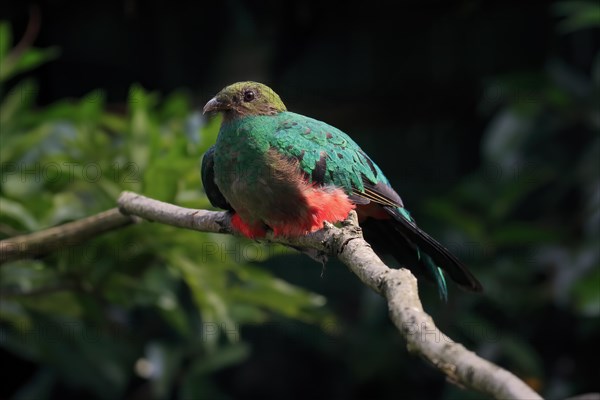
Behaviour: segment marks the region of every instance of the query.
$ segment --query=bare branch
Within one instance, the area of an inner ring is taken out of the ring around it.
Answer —
[[[89,217],[33,233],[10,238],[0,241],[0,265],[6,262],[19,259],[38,257],[65,247],[79,243],[108,231],[120,228],[126,226],[135,222],[135,218],[123,214],[116,208]]]
[[[352,213],[350,218],[339,228],[327,223],[323,229],[300,238],[288,239],[270,236],[268,240],[281,244],[311,248],[332,256],[336,256],[343,262],[368,286],[386,298],[391,319],[406,340],[409,351],[418,354],[446,374],[451,382],[463,386],[499,399],[513,399],[526,400],[542,399],[539,395],[513,374],[478,356],[464,347],[445,336],[440,340],[441,333],[435,325],[431,317],[424,311],[418,295],[418,289],[415,277],[406,269],[391,269],[386,266],[363,239],[361,230],[356,221],[356,214]],[[183,228],[207,232],[232,233],[228,213],[188,209],[150,199],[133,193],[124,192],[118,201],[121,212],[150,220]],[[440,332],[435,338],[427,333]]]
[[[156,200],[131,192],[123,192],[118,199],[118,206],[121,212],[126,215],[134,215],[149,221],[158,222],[182,228],[205,232],[222,233],[232,233],[228,213],[184,208]]]
[[[387,300],[390,318],[406,340],[409,351],[418,354],[444,373],[450,381],[459,386],[469,388],[497,399],[541,400],[538,394],[513,374],[480,357],[441,333],[429,315],[424,311],[419,297],[416,279],[407,269],[391,269],[386,266],[363,238],[354,211],[340,228],[327,224],[319,231],[293,239],[269,236],[266,240],[298,248],[309,248],[323,255],[336,256],[364,283]],[[0,241],[0,261],[6,261],[43,254],[74,242],[88,239],[103,232],[125,226],[135,221],[135,217],[196,231],[233,234],[228,213],[184,208],[155,200],[130,192],[123,192],[118,200],[119,209],[113,209],[85,219],[31,234]],[[432,337],[431,332],[439,333]]]

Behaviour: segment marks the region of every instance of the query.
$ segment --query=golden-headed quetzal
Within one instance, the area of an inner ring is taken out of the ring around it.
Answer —
[[[224,117],[215,145],[208,150],[202,161],[202,182],[212,205],[232,212],[232,227],[248,238],[261,238],[269,229],[276,235],[291,237],[302,235],[321,229],[325,221],[333,223],[346,219],[351,210],[356,210],[365,238],[377,252],[391,254],[403,265],[434,280],[443,298],[447,298],[447,289],[443,270],[460,286],[472,291],[482,291],[482,286],[461,262],[444,247],[418,227],[404,206],[402,201],[380,169],[347,134],[326,123],[288,111],[278,95],[267,86],[254,82],[239,82],[226,87],[205,105],[204,112],[222,112]]]

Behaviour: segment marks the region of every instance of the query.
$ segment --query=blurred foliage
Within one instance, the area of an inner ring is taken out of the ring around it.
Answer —
[[[556,14],[557,14],[566,18],[558,25],[560,30],[565,33],[576,31],[582,29],[598,27],[600,26],[600,8],[596,2],[592,1],[563,1],[555,4],[554,9]]]
[[[597,52],[589,76],[558,58],[549,58],[544,71],[496,76],[485,83],[479,111],[490,119],[481,144],[481,166],[452,189],[446,198],[429,200],[424,207],[434,219],[456,229],[446,233],[446,243],[452,243],[454,252],[477,270],[487,294],[475,307],[480,310],[479,334],[463,329],[464,337],[482,338],[481,332],[495,333],[479,343],[478,352],[501,365],[505,365],[548,398],[560,399],[587,389],[593,391],[593,375],[580,374],[593,360],[580,356],[593,347],[600,329],[600,52]],[[600,8],[596,3],[583,2],[560,2],[554,6],[557,14],[565,17],[558,26],[564,34],[577,30],[600,26]],[[451,387],[449,398],[463,398],[461,393]]]
[[[223,57],[209,64],[229,79],[239,67],[245,77],[264,58],[290,58],[291,68],[278,59],[283,90],[310,99],[309,109],[332,118],[329,122],[366,134],[358,141],[378,152],[378,160],[391,179],[409,168],[410,172],[392,180],[420,223],[471,267],[485,287],[484,295],[459,294],[452,285],[448,304],[440,304],[434,289],[424,284],[420,296],[443,332],[520,376],[549,400],[585,392],[598,391],[595,349],[600,329],[600,52],[591,64],[572,62],[595,43],[592,36],[576,36],[600,27],[597,1],[575,1],[487,8],[480,2],[461,2],[440,13],[407,6],[401,35],[395,21],[388,28],[380,9],[374,6],[357,9],[366,22],[373,12],[377,18],[373,36],[363,30],[373,26],[357,24],[343,47],[327,11],[309,18],[298,4],[299,16],[285,8],[271,10],[286,16],[284,26],[255,23],[242,2],[227,2],[238,31],[210,45],[223,47]],[[214,398],[402,398],[478,399],[482,397],[446,383],[443,376],[406,351],[404,343],[388,320],[385,303],[333,260],[319,275],[319,266],[286,250],[223,236],[195,233],[147,223],[109,234],[42,259],[11,263],[1,267],[0,344],[20,371],[15,399],[56,397],[189,399]],[[2,173],[0,235],[4,238],[48,227],[111,208],[121,190],[132,190],[189,207],[204,208],[210,206],[200,190],[199,159],[216,135],[218,120],[206,122],[192,106],[189,93],[179,91],[163,99],[137,85],[131,88],[125,112],[114,111],[100,89],[78,100],[60,101],[41,108],[35,107],[36,81],[16,75],[57,56],[56,49],[31,49],[11,57],[10,28],[4,23],[0,43]],[[190,49],[173,25],[157,24],[168,48]],[[400,104],[397,118],[381,118],[380,95],[389,91]],[[180,77],[182,59],[170,57],[166,82],[197,78],[198,72]],[[354,95],[367,116],[341,112],[335,105]],[[462,132],[461,118],[482,122],[483,135],[474,138]],[[573,55],[566,50],[537,49],[557,37],[573,44]],[[464,154],[471,172],[454,181],[450,172]],[[523,59],[516,71],[494,72],[508,60]],[[558,34],[533,32],[552,18]],[[478,109],[465,93],[481,83]],[[316,40],[320,17],[331,27],[328,35]],[[383,121],[394,133],[386,136],[371,126]],[[465,103],[469,115],[453,115],[459,103]],[[543,68],[536,67],[533,49],[544,57]],[[444,172],[428,180],[427,166]],[[425,332],[424,340],[441,340],[437,332]],[[315,87],[324,87],[327,97],[312,95]],[[413,110],[417,114],[412,125],[403,125]],[[282,34],[281,44],[271,38],[273,31]],[[439,101],[446,113],[434,114]],[[248,39],[238,44],[239,31]],[[132,60],[119,53],[120,63]],[[287,51],[277,54],[277,42]],[[262,24],[270,41],[261,36]]]
[[[48,398],[59,380],[103,400],[122,397],[136,376],[149,379],[149,395],[160,399],[172,394],[179,398],[216,398],[222,395],[206,378],[213,372],[246,359],[249,349],[240,336],[240,327],[246,324],[260,324],[278,316],[318,325],[335,321],[324,307],[325,298],[294,286],[251,264],[288,251],[223,235],[203,234],[145,222],[77,245],[40,259],[7,263],[1,267],[0,342],[5,349],[42,366],[15,398]],[[52,58],[57,51],[30,48],[10,53],[10,28],[6,22],[0,24],[2,35],[0,58],[3,100],[0,106],[2,177],[0,218],[0,236],[5,238],[46,228],[114,207],[120,191],[131,190],[161,200],[196,208],[211,207],[201,189],[199,166],[202,154],[215,140],[220,120],[205,121],[198,111],[191,108],[189,96],[180,91],[163,99],[137,85],[131,87],[126,114],[107,111],[103,91],[95,91],[79,100],[64,100],[38,110],[35,106],[36,83],[32,80],[18,81],[6,88],[11,78]]]
[[[432,199],[425,204],[428,214],[443,225],[457,229],[446,233],[445,241],[456,254],[477,270],[486,292],[478,307],[486,310],[481,314],[492,313],[477,325],[497,336],[496,340],[480,342],[479,352],[490,355],[492,360],[508,366],[538,390],[543,388],[542,382],[552,382],[553,386],[545,387],[548,398],[561,398],[578,391],[571,380],[554,375],[535,348],[558,332],[543,338],[531,328],[547,325],[535,317],[555,308],[570,316],[581,330],[581,346],[591,345],[600,331],[600,247],[600,111],[598,107],[600,88],[600,57],[596,57],[593,78],[585,79],[573,69],[557,60],[550,62],[544,74],[500,76],[487,84],[481,104],[481,111],[491,117],[482,144],[482,166],[472,174],[466,177],[443,199]],[[536,344],[525,338],[522,329],[512,330],[513,324],[521,325],[532,322],[527,332],[540,341]],[[551,325],[545,329],[562,329]],[[461,332],[468,337],[471,331]]]

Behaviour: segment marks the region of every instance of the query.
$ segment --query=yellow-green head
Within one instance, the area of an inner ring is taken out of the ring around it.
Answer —
[[[272,89],[265,85],[260,83],[249,81],[231,84],[223,89],[204,106],[203,113],[212,112],[224,112],[226,118],[230,118],[251,115],[274,115],[287,110],[286,107],[277,94]]]

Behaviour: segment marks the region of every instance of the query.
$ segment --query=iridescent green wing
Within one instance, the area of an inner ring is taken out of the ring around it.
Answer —
[[[277,115],[278,122],[275,134],[270,137],[270,145],[283,155],[298,160],[301,168],[306,174],[309,180],[316,183],[326,185],[333,185],[344,188],[347,193],[363,199],[363,202],[373,201],[390,206],[402,207],[402,202],[400,198],[391,188],[387,179],[379,168],[348,135],[336,128],[323,122],[304,116],[289,112],[285,112]]]

